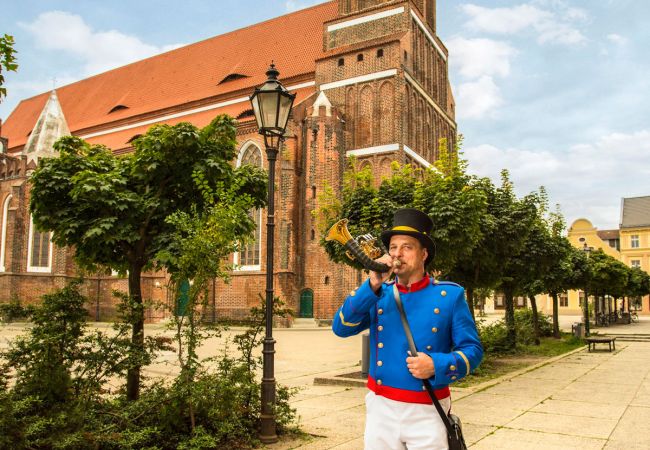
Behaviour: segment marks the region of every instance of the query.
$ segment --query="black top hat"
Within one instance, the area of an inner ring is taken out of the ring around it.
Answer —
[[[423,212],[412,208],[403,208],[395,211],[393,219],[393,224],[392,228],[381,233],[381,239],[387,249],[389,248],[391,237],[395,235],[407,235],[417,238],[427,250],[428,255],[425,261],[425,267],[429,265],[433,258],[435,253],[435,246],[433,240],[427,235],[432,231],[433,223],[429,216]]]

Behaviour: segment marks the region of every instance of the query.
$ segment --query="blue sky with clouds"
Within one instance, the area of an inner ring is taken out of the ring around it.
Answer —
[[[575,218],[586,217],[601,229],[618,227],[621,197],[650,195],[650,60],[648,48],[650,43],[650,2],[643,0],[507,0],[475,1],[438,0],[438,33],[450,50],[450,75],[456,101],[458,129],[465,137],[464,151],[472,172],[498,180],[500,169],[508,168],[520,195],[544,185],[553,203],[559,203],[569,225]],[[6,74],[9,96],[0,106],[0,118],[6,119],[19,100],[51,89],[54,79],[58,86],[161,52],[275,17],[319,2],[315,0],[239,0],[199,1],[140,0],[136,1],[0,0],[0,32],[15,35],[20,72]]]

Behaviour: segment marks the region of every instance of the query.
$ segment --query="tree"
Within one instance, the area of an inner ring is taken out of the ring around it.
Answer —
[[[499,269],[498,262],[493,254],[491,241],[496,232],[495,228],[497,223],[495,217],[491,214],[489,206],[496,195],[495,187],[489,178],[480,178],[473,181],[473,188],[482,191],[485,199],[485,209],[479,217],[479,230],[480,239],[472,249],[470,253],[459,256],[453,269],[449,275],[450,279],[458,282],[466,288],[467,300],[472,315],[474,315],[475,299],[478,292],[478,298],[482,307],[484,298],[493,294],[493,288],[498,283]]]
[[[262,170],[246,166],[236,169],[231,165],[236,145],[234,119],[221,114],[204,128],[199,129],[188,123],[154,126],[144,135],[134,141],[134,153],[123,157],[116,157],[104,146],[90,144],[77,137],[63,137],[54,144],[60,157],[41,160],[31,179],[32,191],[30,205],[36,226],[41,230],[53,231],[53,242],[60,246],[74,246],[75,258],[80,267],[94,270],[101,266],[122,272],[128,271],[129,294],[133,310],[132,339],[136,347],[143,347],[144,313],[140,282],[142,271],[154,268],[170,268],[179,256],[179,248],[173,238],[176,228],[168,219],[174,213],[196,211],[201,212],[210,206],[225,204],[240,195],[250,195],[255,207],[263,207],[266,197],[266,176]],[[135,364],[127,373],[127,396],[132,400],[139,396],[140,366]],[[227,197],[205,195],[209,191],[229,193]]]
[[[628,267],[624,264],[612,257],[606,254],[603,250],[599,249],[592,252],[589,256],[589,265],[591,273],[591,277],[587,285],[587,292],[593,295],[596,300],[609,294],[617,296],[621,296],[628,279]],[[588,301],[586,297],[584,301]]]
[[[355,170],[355,159],[351,160],[350,168],[345,172],[341,204],[330,193],[319,198],[320,208],[313,213],[322,226],[323,236],[331,225],[341,218],[347,218],[349,230],[352,236],[369,233],[376,236],[391,226],[394,211],[399,208],[414,207],[426,212],[431,218],[434,224],[431,236],[436,246],[436,253],[433,264],[447,278],[460,257],[468,257],[481,236],[480,219],[486,208],[486,199],[483,190],[475,186],[476,178],[466,174],[467,162],[459,158],[457,154],[446,150],[446,142],[442,140],[440,150],[440,158],[435,165],[435,169],[415,169],[409,165],[402,166],[393,162],[391,177],[383,180],[378,190],[374,188],[371,169],[367,168],[360,170]],[[333,261],[347,264],[359,269],[362,265],[345,257],[345,250],[339,245],[323,239],[321,243]]]
[[[635,301],[639,300],[644,296],[650,294],[650,275],[638,267],[634,267],[630,269],[630,274],[628,283],[626,290],[627,295]],[[640,308],[640,305],[636,306]]]
[[[4,86],[5,81],[4,76],[2,73],[3,69],[7,71],[11,71],[15,72],[18,68],[16,62],[14,44],[15,44],[13,36],[4,33],[4,36],[0,37],[0,103],[6,95],[6,89]]]
[[[507,344],[510,349],[514,349],[516,344],[516,331],[514,313],[514,295],[520,292],[523,287],[521,280],[521,263],[520,256],[525,249],[528,238],[538,214],[537,212],[538,196],[531,194],[519,199],[514,192],[514,187],[508,173],[505,169],[502,173],[502,185],[496,190],[496,194],[488,209],[496,220],[495,233],[490,241],[491,250],[500,267],[499,286],[504,293],[506,310],[505,319],[508,335]]]
[[[459,139],[458,147],[452,151],[448,150],[446,140],[442,138],[439,149],[439,159],[434,163],[435,169],[426,171],[422,182],[415,185],[413,206],[427,213],[433,222],[431,237],[436,247],[434,262],[435,269],[441,272],[446,279],[461,259],[468,258],[483,236],[481,219],[485,215],[487,207],[486,193],[477,182],[477,178],[467,174],[467,160],[462,159],[459,146],[463,139]],[[473,305],[470,304],[470,310],[473,314]]]
[[[201,326],[208,299],[208,286],[215,277],[228,278],[230,267],[224,263],[228,255],[240,249],[239,243],[251,235],[255,229],[255,224],[248,211],[260,202],[247,193],[234,195],[240,189],[221,185],[216,192],[207,184],[201,183],[200,188],[213,205],[212,198],[221,198],[219,206],[210,206],[201,212],[195,208],[188,212],[180,211],[171,215],[167,221],[176,227],[172,237],[175,246],[178,250],[178,255],[169,255],[163,250],[164,255],[158,255],[160,259],[168,260],[168,269],[171,273],[172,291],[176,293],[175,298],[179,298],[181,285],[188,280],[192,280],[188,294],[188,301],[182,314],[176,314],[176,304],[173,308],[172,322],[176,329],[177,354],[181,372],[175,382],[179,395],[179,408],[188,412],[192,433],[196,429],[195,402],[197,396],[195,379],[202,366],[197,350],[200,345],[208,336],[221,334],[219,328],[208,329]]]

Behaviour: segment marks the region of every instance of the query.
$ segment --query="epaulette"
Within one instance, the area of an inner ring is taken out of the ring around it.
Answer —
[[[462,288],[462,286],[454,282],[443,280],[435,280],[438,281],[434,284],[439,285],[448,285],[455,286],[461,288]]]

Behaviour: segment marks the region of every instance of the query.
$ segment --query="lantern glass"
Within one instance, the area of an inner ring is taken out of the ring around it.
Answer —
[[[266,136],[267,134],[283,135],[286,127],[295,96],[287,91],[277,79],[278,72],[272,64],[267,73],[268,79],[262,86],[256,89],[250,99],[258,126],[260,133]]]
[[[278,126],[283,132],[286,129],[287,123],[294,99],[294,96],[285,95],[281,95],[279,101]]]

